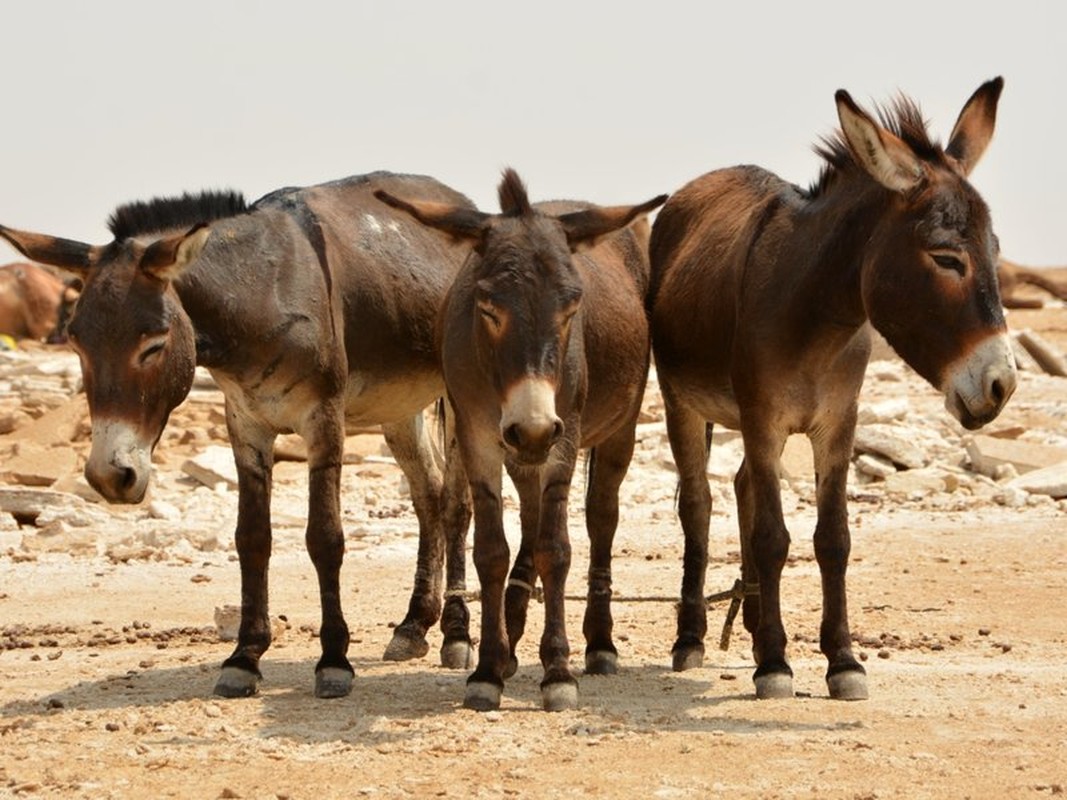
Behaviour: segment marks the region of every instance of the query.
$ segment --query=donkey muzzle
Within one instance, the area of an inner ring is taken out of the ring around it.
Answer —
[[[942,388],[947,409],[968,430],[978,429],[996,418],[1016,388],[1017,376],[1014,357],[1007,335],[1002,333],[990,337],[981,342],[971,353],[957,362],[949,372]]]
[[[135,504],[141,502],[146,494],[151,468],[151,447],[146,445],[132,428],[121,422],[109,420],[93,421],[92,432],[92,444],[85,468],[85,477],[92,487],[111,503]]]
[[[555,412],[555,388],[549,381],[539,378],[526,378],[512,387],[507,393],[502,410],[500,428],[501,436],[505,445],[521,463],[532,465],[545,463],[552,448],[564,434],[564,424]]]

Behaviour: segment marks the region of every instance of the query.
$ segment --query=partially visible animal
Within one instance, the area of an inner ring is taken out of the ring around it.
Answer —
[[[260,679],[259,660],[270,644],[268,573],[272,535],[270,501],[276,435],[296,431],[307,443],[309,495],[306,543],[318,575],[322,614],[315,694],[323,698],[348,694],[353,679],[339,577],[345,545],[341,517],[340,480],[345,429],[380,423],[392,452],[408,478],[419,527],[419,556],[408,616],[395,633],[387,656],[408,658],[426,653],[425,632],[442,614],[442,561],[448,553],[448,602],[444,610],[442,659],[450,666],[467,667],[472,651],[464,599],[464,543],[471,512],[468,491],[457,454],[446,451],[444,476],[438,469],[421,411],[445,393],[434,345],[435,313],[466,251],[373,199],[377,189],[474,210],[466,197],[428,177],[374,173],[310,187],[280,189],[249,205],[236,193],[208,193],[122,205],[111,217],[112,243],[95,245],[1,227],[0,235],[30,258],[77,274],[85,285],[69,326],[69,341],[80,356],[92,423],[92,442],[85,473],[90,483],[111,502],[138,503],[146,495],[153,453],[170,413],[189,393],[197,363],[208,368],[225,395],[227,425],[238,473],[236,544],[241,570],[241,621],[236,648],[224,664],[214,692],[229,697],[253,694]]]
[[[37,264],[29,263],[12,263],[0,266],[0,334],[5,334],[17,339],[47,340],[55,337],[60,329],[60,313],[63,306],[65,294],[68,290],[65,281],[53,272]]]
[[[1044,306],[1044,300],[1038,297],[1024,297],[1015,293],[1021,285],[1029,285],[1037,288],[1060,300],[1067,301],[1067,282],[1054,280],[1040,270],[1026,267],[1002,257],[998,260],[997,271],[1002,301],[1005,308],[1040,308]]]
[[[618,654],[611,635],[611,547],[618,519],[618,491],[633,453],[635,429],[649,367],[649,339],[643,302],[648,283],[647,225],[642,216],[664,202],[664,195],[639,205],[602,208],[584,202],[558,201],[531,205],[524,185],[514,170],[507,170],[498,189],[502,214],[493,215],[450,204],[423,202],[405,195],[379,191],[378,197],[423,223],[469,243],[473,249],[447,295],[439,317],[438,339],[448,395],[456,419],[456,434],[473,496],[475,525],[474,558],[482,589],[482,622],[478,666],[468,679],[464,706],[482,711],[499,707],[505,679],[517,670],[516,646],[524,631],[529,597],[537,578],[544,588],[545,625],[540,644],[542,704],[547,711],[571,708],[577,703],[577,682],[568,665],[569,646],[564,619],[564,590],[571,560],[566,511],[578,451],[591,447],[586,517],[591,546],[587,609],[584,617],[587,673],[614,673]],[[502,467],[507,469],[520,497],[521,543],[507,586],[509,551],[503,525],[501,491]]]
[[[847,608],[845,578],[851,543],[847,507],[847,485],[859,394],[870,352],[872,325],[910,366],[943,393],[947,410],[969,430],[994,420],[1016,388],[1016,373],[996,280],[997,242],[986,203],[966,179],[991,140],[1002,82],[999,78],[982,85],[965,104],[944,149],[930,138],[918,106],[904,96],[874,117],[859,107],[844,89],[835,94],[841,132],[818,149],[826,162],[819,181],[806,191],[757,166],[744,166],[708,172],[674,193],[655,219],[650,246],[652,281],[649,304],[654,357],[664,399],[668,437],[679,474],[678,511],[685,537],[684,571],[673,660],[676,671],[702,664],[706,626],[705,578],[711,498],[705,470],[713,423],[741,430],[745,455],[735,480],[741,539],[744,625],[753,637],[755,695],[760,698],[793,696],[779,585],[791,542],[780,500],[780,457],[789,434],[806,433],[814,451],[817,515],[814,548],[822,579],[823,607],[819,646],[828,660],[827,685],[832,698],[854,700],[868,697],[865,671],[853,654]]]

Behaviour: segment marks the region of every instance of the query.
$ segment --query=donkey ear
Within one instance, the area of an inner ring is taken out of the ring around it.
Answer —
[[[878,124],[854,102],[848,92],[842,89],[837,91],[835,98],[842,131],[858,164],[876,181],[890,190],[904,192],[915,186],[922,178],[923,173],[921,161],[904,141]]]
[[[406,201],[389,194],[383,190],[376,190],[373,195],[382,202],[408,214],[421,224],[448,233],[455,239],[479,242],[485,233],[491,215],[472,209],[435,202]]]
[[[92,266],[99,260],[104,248],[90,245],[80,242],[42,234],[20,231],[0,226],[0,235],[30,260],[59,268],[84,278]]]
[[[982,156],[992,137],[995,125],[997,106],[1004,83],[1003,77],[998,77],[985,83],[974,92],[962,109],[951,134],[946,152],[958,161],[965,175],[969,174]]]
[[[147,247],[140,261],[140,269],[150,276],[162,281],[172,281],[178,278],[199,256],[211,232],[210,228],[202,223],[195,226],[183,234],[158,240]]]
[[[629,206],[597,207],[561,215],[557,218],[564,228],[571,251],[576,252],[595,246],[598,239],[628,225],[636,219],[662,205],[669,195],[663,194],[639,205]]]

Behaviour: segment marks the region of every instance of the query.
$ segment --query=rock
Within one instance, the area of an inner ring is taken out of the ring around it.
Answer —
[[[179,521],[182,517],[181,511],[174,505],[163,500],[155,499],[150,502],[148,508],[149,516],[154,519],[159,519],[171,521]]]
[[[1033,494],[1046,495],[1055,499],[1067,498],[1067,460],[1056,464],[1038,469],[1032,470],[1008,483],[1006,488],[1024,491]]]
[[[1030,354],[1042,369],[1047,373],[1054,376],[1067,377],[1067,359],[1039,335],[1030,330],[1023,330],[1015,334],[1018,341]]]
[[[306,444],[301,436],[297,434],[279,435],[275,441],[274,450],[274,454],[276,461],[298,461],[302,462],[307,460],[307,449]]]
[[[181,468],[183,472],[207,486],[213,488],[221,484],[235,490],[238,484],[236,467],[232,449],[224,446],[211,446],[195,456],[185,461]]]
[[[78,395],[49,410],[35,420],[22,426],[10,433],[9,438],[14,440],[35,442],[43,446],[62,446],[67,447],[76,440],[85,438],[83,434],[88,425],[89,412],[85,395]]]
[[[938,468],[931,468],[907,470],[893,473],[885,478],[885,487],[888,492],[907,494],[928,494],[946,491],[953,491],[960,485],[957,477]]]
[[[23,523],[32,522],[44,512],[65,509],[81,509],[86,505],[82,499],[74,495],[62,492],[39,489],[14,488],[0,487],[0,511],[7,512]]]
[[[858,456],[855,460],[855,464],[860,473],[876,478],[883,479],[898,472],[895,466],[889,459],[873,454],[863,453]]]
[[[1011,464],[1020,475],[1067,460],[1067,448],[1041,444],[1017,439],[1007,439],[980,434],[970,437],[966,444],[967,453],[974,471],[989,477],[997,478],[1001,467]]]
[[[885,457],[895,464],[910,469],[922,467],[926,462],[926,458],[922,450],[913,444],[916,435],[904,427],[878,423],[858,426],[856,430],[854,448],[858,453],[871,453]]]
[[[13,449],[13,456],[6,461],[3,470],[12,481],[27,486],[50,486],[60,479],[74,472],[78,465],[78,456],[69,446],[61,447],[44,446],[33,441],[20,441]]]
[[[1010,341],[1017,369],[1021,371],[1039,373],[1043,371],[1040,365],[1029,352],[1018,340],[1017,336],[1011,335]]]
[[[902,420],[908,415],[911,409],[910,402],[906,398],[901,397],[885,400],[877,403],[860,405],[858,413],[858,420],[859,424],[867,425],[877,423],[885,423]]]
[[[806,435],[792,435],[787,440],[780,461],[783,476],[791,482],[802,480],[813,481],[815,476],[812,448],[809,440]]]

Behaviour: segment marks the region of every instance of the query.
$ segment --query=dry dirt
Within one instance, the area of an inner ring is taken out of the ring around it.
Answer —
[[[398,469],[385,458],[363,458],[345,468],[347,555],[342,579],[357,680],[346,699],[318,700],[312,694],[318,603],[313,569],[302,548],[304,468],[298,461],[279,464],[275,491],[276,545],[272,568],[272,614],[285,616],[285,628],[263,660],[264,681],[256,698],[226,701],[211,696],[217,669],[232,647],[215,632],[214,608],[239,601],[238,574],[231,538],[237,498],[231,489],[201,486],[180,470],[189,455],[221,441],[217,394],[197,393],[175,413],[157,453],[152,501],[126,510],[90,505],[80,514],[0,524],[0,797],[626,797],[1039,798],[1062,794],[1067,784],[1067,502],[1009,492],[966,471],[962,432],[946,415],[934,391],[892,359],[871,364],[864,404],[907,401],[901,425],[953,478],[948,490],[892,493],[882,483],[856,483],[852,502],[853,560],[849,574],[852,627],[870,676],[871,700],[853,704],[828,700],[817,644],[820,598],[811,542],[814,518],[810,480],[799,467],[783,496],[794,543],[782,590],[798,697],[787,702],[754,700],[748,637],[739,627],[727,652],[714,649],[725,606],[713,606],[705,667],[681,674],[671,672],[672,603],[680,582],[681,538],[672,507],[674,478],[653,385],[637,454],[623,490],[624,513],[615,548],[616,629],[622,667],[617,677],[580,679],[580,708],[552,715],[539,710],[536,606],[500,711],[481,715],[461,708],[465,674],[436,666],[437,632],[428,658],[407,664],[383,663],[380,656],[406,606],[415,556],[415,524]],[[1067,380],[1028,372],[993,431],[1035,442],[1067,445]],[[731,486],[713,458],[714,515],[708,591],[728,588],[739,569]],[[1011,326],[1035,329],[1062,351],[1067,349],[1067,308],[1011,312]],[[582,593],[587,553],[578,497],[572,505],[572,593]],[[572,646],[580,665],[582,602],[567,605]],[[377,436],[362,436],[352,444],[363,455],[379,453]],[[83,461],[87,446],[83,424],[68,447]],[[29,348],[30,358],[45,361],[61,350]],[[719,459],[737,456],[727,442]]]

